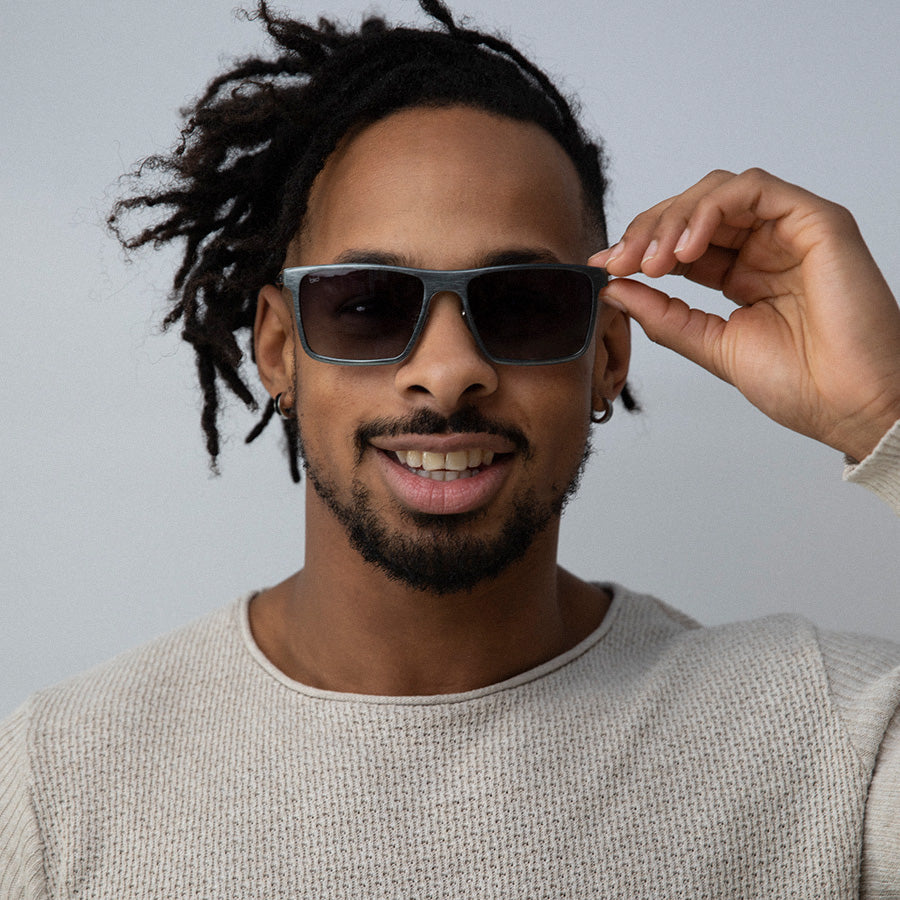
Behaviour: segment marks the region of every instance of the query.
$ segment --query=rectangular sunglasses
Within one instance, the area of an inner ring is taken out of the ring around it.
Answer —
[[[480,351],[494,363],[518,365],[541,365],[571,361],[583,354],[590,341],[598,306],[598,292],[607,284],[607,271],[595,267],[561,264],[523,264],[461,270],[430,270],[378,264],[340,264],[285,268],[276,282],[291,291],[301,343],[306,353],[317,360],[341,365],[377,365],[401,362],[409,356],[425,326],[431,301],[439,292],[453,292],[461,299],[462,315]]]

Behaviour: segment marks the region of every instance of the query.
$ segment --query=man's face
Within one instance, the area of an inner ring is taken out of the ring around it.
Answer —
[[[454,294],[435,296],[425,329],[411,355],[400,364],[365,367],[332,365],[306,357],[294,335],[294,393],[306,470],[315,491],[308,500],[307,530],[340,521],[355,549],[391,576],[419,589],[441,593],[467,589],[500,571],[539,542],[556,544],[558,516],[585,459],[593,394],[612,396],[603,341],[575,362],[531,367],[492,364],[479,353]],[[313,186],[304,229],[289,249],[286,266],[348,262],[387,262],[421,268],[457,269],[515,262],[583,262],[594,249],[585,225],[580,184],[572,163],[554,139],[538,127],[464,107],[404,110],[368,127],[344,142],[329,160]],[[612,312],[602,308],[597,330],[602,336]]]

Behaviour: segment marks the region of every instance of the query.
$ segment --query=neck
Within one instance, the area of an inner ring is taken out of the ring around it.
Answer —
[[[598,626],[610,601],[603,592],[582,582],[556,565],[558,518],[538,535],[524,557],[496,576],[462,593],[437,595],[403,585],[362,559],[332,516],[314,516],[307,521],[306,568],[253,599],[250,612],[251,628],[262,651],[289,677],[311,686],[336,691],[392,696],[458,693],[496,683],[533,667],[571,648]]]

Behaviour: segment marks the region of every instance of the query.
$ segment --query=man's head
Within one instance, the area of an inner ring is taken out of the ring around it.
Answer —
[[[182,321],[184,338],[195,347],[204,403],[202,422],[213,463],[219,451],[217,420],[220,386],[225,386],[252,408],[256,401],[241,368],[239,333],[252,330],[260,286],[273,282],[292,248],[302,244],[312,186],[337,149],[353,145],[349,138],[405,109],[470,107],[534,126],[551,137],[571,163],[580,190],[579,224],[595,249],[605,241],[604,198],[606,186],[598,148],[584,136],[568,104],[545,75],[503,40],[458,27],[439,0],[420,0],[420,5],[441,24],[437,30],[391,28],[378,18],[367,19],[358,31],[343,30],[323,19],[315,26],[273,16],[262,2],[257,12],[274,41],[279,55],[274,59],[247,59],[212,82],[190,112],[180,147],[170,156],[152,158],[140,171],[162,170],[170,177],[161,189],[120,201],[110,221],[116,230],[125,211],[137,208],[166,210],[166,219],[123,241],[129,248],[185,239],[185,255],[174,282],[173,305],[165,324]],[[296,479],[296,432],[288,422],[291,464]],[[272,403],[252,436],[257,434],[272,415]]]
[[[336,518],[362,556],[406,584],[437,594],[464,590],[499,573],[528,550],[539,536],[555,545],[554,523],[575,485],[586,455],[591,409],[620,391],[627,367],[628,324],[620,313],[601,304],[589,351],[573,360],[537,366],[494,363],[482,352],[462,314],[460,297],[445,290],[434,295],[424,329],[407,357],[389,365],[338,365],[311,358],[299,346],[292,298],[287,290],[271,284],[262,288],[256,325],[256,359],[262,379],[270,394],[284,394],[295,413],[307,472],[316,492],[307,499],[307,529],[318,534],[332,530]],[[577,264],[587,258],[595,244],[577,171],[561,145],[542,127],[466,105],[404,108],[348,135],[330,156],[312,186],[303,226],[288,246],[285,266],[385,262],[419,269],[456,270],[515,263]],[[357,316],[374,315],[369,297],[353,295],[341,308],[355,330]]]

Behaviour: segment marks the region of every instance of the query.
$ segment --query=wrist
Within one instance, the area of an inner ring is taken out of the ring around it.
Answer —
[[[847,460],[848,464],[844,472],[844,480],[866,487],[891,506],[900,517],[900,479],[897,474],[900,470],[900,418],[882,438],[876,447],[863,461],[858,463],[854,460]]]
[[[900,420],[900,402],[876,418],[870,418],[860,425],[847,430],[846,435],[833,443],[834,448],[843,452],[850,464],[858,464],[872,454],[877,447]]]

